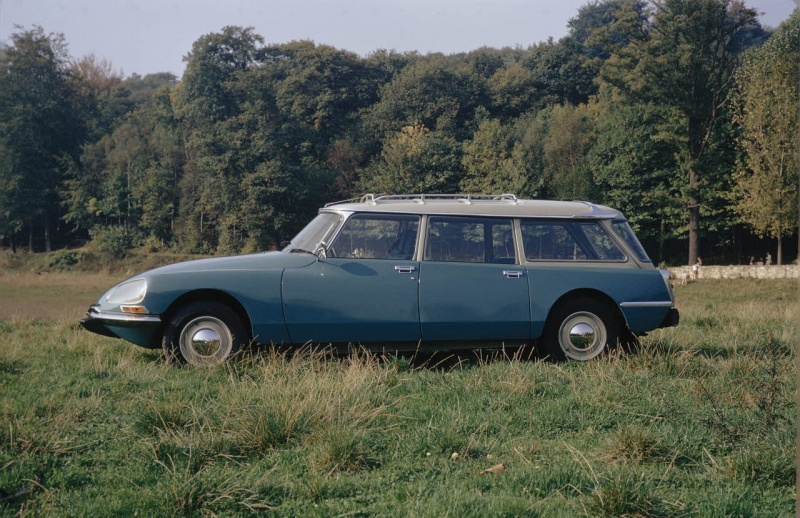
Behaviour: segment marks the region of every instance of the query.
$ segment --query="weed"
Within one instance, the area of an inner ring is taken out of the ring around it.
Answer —
[[[313,469],[319,472],[330,474],[345,472],[353,472],[378,466],[379,462],[368,451],[364,444],[361,431],[347,427],[339,427],[326,430],[318,440],[319,444],[317,456],[310,461]]]
[[[654,433],[653,429],[639,425],[629,425],[618,428],[612,437],[605,455],[611,460],[626,463],[639,463],[653,461],[663,458],[665,451],[660,438]]]
[[[647,517],[668,515],[661,509],[662,505],[658,498],[654,496],[654,489],[651,481],[639,475],[625,471],[620,473],[616,473],[598,480],[597,484],[592,491],[587,508],[590,515],[619,517],[628,516],[636,516]]]

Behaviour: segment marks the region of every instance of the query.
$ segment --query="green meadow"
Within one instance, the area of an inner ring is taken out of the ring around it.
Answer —
[[[556,363],[514,352],[379,356],[359,352],[337,357],[321,351],[260,351],[214,369],[179,368],[162,363],[159,353],[82,331],[76,323],[85,307],[122,276],[79,273],[40,274],[0,272],[0,516],[109,516],[247,515],[269,511],[277,516],[784,516],[795,515],[796,345],[799,308],[796,282],[755,280],[703,281],[675,288],[683,321],[678,328],[659,330],[642,339],[638,351],[614,353],[590,364]]]

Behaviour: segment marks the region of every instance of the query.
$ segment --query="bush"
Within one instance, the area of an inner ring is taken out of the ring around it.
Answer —
[[[105,253],[117,259],[122,258],[127,250],[133,247],[133,240],[131,235],[121,226],[111,226],[103,227],[97,226],[90,229],[90,234],[94,247],[100,252]]]
[[[59,270],[70,270],[79,263],[80,263],[85,254],[81,251],[77,250],[60,250],[52,253],[48,265],[49,268]]]

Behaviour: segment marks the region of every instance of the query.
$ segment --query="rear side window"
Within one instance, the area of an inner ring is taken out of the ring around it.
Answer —
[[[514,244],[512,220],[508,219],[456,217],[445,217],[433,216],[429,218],[424,258],[427,261],[514,264],[516,260]]]
[[[620,236],[634,253],[639,260],[645,262],[651,262],[650,259],[627,222],[624,220],[614,220],[612,223],[612,227],[616,233]]]
[[[526,259],[530,261],[625,261],[625,255],[597,221],[581,222],[553,221],[540,220],[538,221],[522,221],[521,226],[523,243]]]

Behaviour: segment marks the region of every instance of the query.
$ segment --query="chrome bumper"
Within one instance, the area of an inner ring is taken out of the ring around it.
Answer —
[[[152,326],[161,324],[161,318],[157,315],[141,315],[125,313],[105,312],[99,310],[97,306],[92,305],[87,312],[87,317],[79,321],[81,326],[91,332],[105,336],[114,337],[118,335],[106,328],[105,324],[124,327],[131,326]]]

